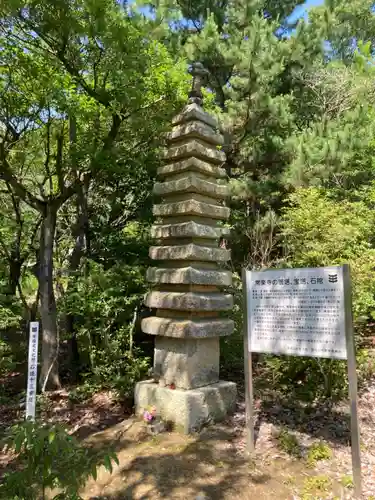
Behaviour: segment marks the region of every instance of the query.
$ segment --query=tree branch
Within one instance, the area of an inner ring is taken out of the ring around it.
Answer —
[[[58,181],[58,182],[60,193],[64,193],[65,185],[63,177],[63,170],[62,166],[63,162],[63,144],[64,142],[63,131],[58,135],[57,139],[57,143],[56,164],[56,170]]]
[[[2,179],[9,184],[12,188],[15,194],[20,197],[23,201],[33,208],[41,213],[43,213],[45,209],[45,203],[41,200],[28,191],[16,178],[13,174],[10,166],[5,156],[3,144],[1,144],[0,147],[0,179]]]

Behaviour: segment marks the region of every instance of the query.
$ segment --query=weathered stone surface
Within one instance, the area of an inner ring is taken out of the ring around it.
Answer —
[[[176,141],[181,140],[181,138],[198,138],[215,145],[224,145],[224,137],[221,135],[216,133],[212,128],[201,122],[197,121],[190,121],[192,122],[185,123],[175,127],[170,133],[166,134],[166,139],[172,143]]]
[[[187,200],[171,203],[164,203],[153,206],[153,214],[156,216],[176,216],[180,215],[189,216],[200,216],[214,219],[223,220],[228,219],[230,214],[230,209],[226,207],[210,204],[195,200]]]
[[[219,365],[220,349],[218,337],[195,339],[182,339],[158,336],[155,339],[154,364],[154,374],[159,378],[161,385],[169,385],[173,384],[178,388],[187,390],[204,386],[219,381]]]
[[[158,168],[157,173],[159,177],[164,177],[175,174],[183,172],[188,172],[190,171],[199,172],[218,178],[226,178],[226,173],[225,169],[220,167],[216,165],[213,165],[197,158],[192,157],[185,160],[173,163],[168,164],[164,166]]]
[[[230,250],[212,247],[205,247],[192,243],[184,245],[162,246],[156,246],[150,247],[149,254],[150,258],[156,260],[191,260],[215,262],[225,262],[230,260]]]
[[[218,149],[215,148],[208,145],[204,145],[196,140],[192,140],[184,144],[183,144],[167,149],[164,154],[164,160],[175,161],[185,159],[190,157],[194,157],[202,160],[221,165],[225,161],[226,157],[224,153]]]
[[[148,307],[162,309],[169,309],[187,311],[224,311],[231,310],[233,306],[233,298],[231,294],[214,293],[192,292],[180,292],[158,291],[153,291],[146,294],[145,302]]]
[[[224,419],[235,411],[236,395],[236,385],[232,382],[227,382],[223,381],[200,388],[187,391],[178,389],[172,390],[166,387],[162,387],[156,383],[149,381],[144,381],[137,384],[135,388],[135,407],[137,415],[142,415],[144,410],[151,406],[155,406],[158,412],[165,421],[170,422],[175,425],[175,429],[186,434],[197,432],[205,425],[212,422],[218,422]]]
[[[198,269],[191,267],[180,268],[176,269],[172,268],[160,268],[152,267],[147,270],[147,280],[153,283],[164,284],[191,284],[202,285],[225,286],[232,286],[232,273],[229,271],[220,270]]]
[[[172,121],[172,125],[177,125],[183,123],[194,120],[195,121],[200,121],[205,123],[215,129],[217,128],[217,123],[216,119],[209,114],[204,111],[201,107],[194,103],[188,105],[183,109],[181,113],[176,116]]]
[[[211,198],[224,199],[229,195],[229,187],[226,185],[209,182],[190,174],[185,178],[167,182],[157,182],[154,186],[153,193],[158,196],[162,196],[180,193],[199,193],[210,196]]]
[[[218,224],[228,218],[231,211],[220,203],[229,195],[228,185],[221,182],[227,175],[221,166],[226,158],[221,149],[224,139],[217,129],[216,121],[197,104],[202,102],[200,76],[204,70],[198,63],[192,66],[196,75],[188,106],[173,120],[174,128],[166,137],[169,147],[164,156],[166,165],[158,169],[159,180],[154,187],[154,195],[161,197],[161,203],[154,206],[154,214],[158,219],[152,230],[152,236],[158,240],[157,245],[150,248],[150,257],[161,263],[147,270],[147,278],[157,288],[146,295],[145,303],[149,308],[157,309],[156,316],[142,320],[142,331],[155,336],[154,371],[156,383],[138,383],[135,392],[136,412],[141,413],[148,405],[155,405],[162,418],[175,423],[186,433],[198,430],[209,421],[218,421],[234,410],[236,391],[235,383],[219,382],[219,341],[221,336],[229,335],[233,332],[234,324],[232,320],[220,317],[219,312],[233,309],[233,298],[231,294],[220,293],[220,288],[232,285],[232,272],[218,268],[218,263],[230,260],[230,251],[219,247],[219,238],[229,232]],[[173,383],[175,390],[166,388]]]
[[[193,221],[188,222],[162,225],[154,225],[151,229],[151,237],[157,239],[180,238],[194,237],[208,239],[218,239],[222,236],[230,234],[229,228],[221,227],[216,227],[204,224],[200,224]]]
[[[143,332],[154,335],[164,336],[178,338],[195,338],[218,337],[231,335],[234,330],[234,321],[225,318],[193,319],[179,319],[155,317],[150,317],[142,320],[142,328]]]

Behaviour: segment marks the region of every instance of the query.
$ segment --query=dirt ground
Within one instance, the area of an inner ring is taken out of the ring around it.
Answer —
[[[66,423],[74,434],[91,446],[102,449],[115,449],[120,462],[111,475],[103,469],[99,469],[97,481],[89,481],[81,495],[85,500],[156,499],[217,500],[277,499],[306,500],[354,498],[352,493],[349,418],[348,405],[308,407],[296,402],[269,398],[256,401],[256,453],[250,459],[245,450],[245,417],[244,404],[240,395],[236,413],[225,422],[211,426],[192,436],[185,436],[171,432],[150,436],[146,424],[130,416],[127,410],[114,401],[110,393],[98,393],[88,401],[79,404],[70,402],[66,390],[51,394],[41,405],[40,414],[43,420]],[[375,500],[375,380],[361,393],[359,404],[361,439],[363,499]],[[20,405],[0,407],[0,420],[3,426],[23,417],[24,411]],[[312,447],[320,442],[329,456],[310,462],[309,458]],[[13,458],[0,452],[0,472],[6,470]]]
[[[112,475],[101,469],[97,481],[90,481],[82,493],[84,499],[131,500],[164,499],[228,500],[233,499],[290,499],[297,500],[353,498],[351,477],[351,459],[349,443],[349,417],[346,407],[306,409],[274,404],[258,404],[256,454],[250,459],[245,452],[244,404],[239,402],[236,414],[222,424],[206,428],[199,434],[187,437],[176,433],[164,433],[153,437],[148,434],[145,424],[133,418],[124,421],[102,432],[94,434],[87,439],[90,444],[98,447],[115,446],[119,460],[119,466],[115,466]],[[375,499],[375,414],[373,410],[375,401],[375,383],[362,394],[360,404],[363,490],[365,499]],[[331,453],[330,458],[308,463],[308,452],[315,443],[322,443]],[[280,448],[279,434],[282,429],[298,443],[298,454]]]

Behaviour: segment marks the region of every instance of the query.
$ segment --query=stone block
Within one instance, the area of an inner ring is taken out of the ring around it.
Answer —
[[[153,335],[157,335],[178,338],[199,338],[218,337],[231,335],[234,330],[234,321],[229,319],[223,318],[193,319],[181,319],[154,317],[144,318],[142,322],[142,328],[143,332]]]
[[[185,123],[189,121],[200,121],[205,123],[214,129],[216,129],[218,125],[216,119],[206,112],[200,106],[195,103],[188,104],[171,122],[175,126],[181,123]]]
[[[220,346],[218,337],[201,338],[197,339],[193,338],[188,338],[184,339],[161,336],[156,336],[155,340],[154,359],[154,373],[164,385],[169,385],[174,384],[176,388],[185,389],[189,389],[198,388],[219,381],[219,368]]]
[[[232,309],[233,305],[233,296],[229,294],[215,293],[191,292],[173,292],[153,291],[146,294],[145,301],[146,306],[150,308],[167,309],[182,311],[202,311],[206,312],[211,311],[227,311]]]
[[[164,203],[153,206],[153,213],[155,216],[166,217],[170,217],[182,215],[185,216],[197,216],[221,220],[228,219],[230,214],[230,209],[226,207],[210,204],[195,200],[187,200],[171,203]]]
[[[216,178],[225,178],[227,174],[226,173],[225,169],[194,157],[192,157],[185,160],[168,164],[157,169],[157,174],[161,177],[165,177],[176,174],[184,172],[198,172],[209,175]]]
[[[217,240],[222,236],[231,234],[229,228],[213,226],[206,224],[202,224],[192,221],[174,224],[156,225],[152,226],[151,233],[152,238],[158,239],[179,238],[198,237],[196,238],[213,239]]]
[[[197,138],[205,141],[214,145],[224,145],[224,137],[221,135],[216,133],[211,127],[204,123],[199,121],[191,121],[175,126],[173,130],[165,135],[167,140],[172,143],[181,139],[182,138]]]
[[[164,159],[166,160],[173,161],[185,159],[193,157],[216,164],[221,165],[225,162],[226,158],[225,154],[220,150],[209,145],[203,144],[197,140],[191,140],[183,144],[167,149],[164,154]]]
[[[143,411],[150,406],[155,406],[159,415],[166,421],[172,423],[176,429],[186,434],[197,432],[205,425],[223,420],[235,411],[236,395],[236,383],[223,381],[197,389],[189,390],[173,390],[159,385],[150,381],[144,381],[137,384],[135,388],[135,407],[137,415],[142,415]]]
[[[230,260],[230,250],[219,248],[202,246],[192,243],[184,245],[158,246],[150,247],[149,254],[150,258],[156,260],[185,260],[196,261],[219,262],[226,262]]]
[[[218,199],[225,199],[229,194],[229,187],[225,184],[219,184],[207,181],[192,174],[190,174],[184,178],[166,182],[154,183],[153,193],[158,196],[165,196],[180,193],[197,193],[209,196]]]
[[[180,268],[176,269],[172,268],[160,268],[152,267],[147,270],[147,279],[149,282],[161,284],[189,284],[202,285],[225,286],[232,286],[232,275],[231,271],[203,269],[197,269],[192,267]]]

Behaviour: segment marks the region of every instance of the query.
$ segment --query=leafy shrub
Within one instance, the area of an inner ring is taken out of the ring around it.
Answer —
[[[319,494],[319,498],[321,498],[321,494],[328,491],[332,485],[332,480],[328,476],[324,475],[319,475],[321,476],[316,476],[308,478],[304,481],[302,500],[313,500],[317,498],[317,494]]]
[[[297,438],[294,434],[290,433],[287,429],[282,429],[277,437],[277,442],[280,449],[290,455],[297,457],[301,457],[301,448]]]
[[[289,197],[289,206],[285,209],[281,225],[284,248],[284,259],[282,264],[289,267],[315,267],[341,264],[348,262],[351,266],[353,289],[353,308],[355,324],[357,348],[361,347],[361,338],[363,326],[370,317],[374,317],[375,303],[375,250],[373,246],[375,217],[371,202],[374,197],[374,189],[370,192],[358,193],[358,201],[352,201],[336,199],[333,194],[317,188],[307,188],[298,190]],[[327,398],[338,399],[347,395],[347,369],[346,362],[327,359],[319,359],[300,357],[263,355],[263,378],[286,394],[292,394],[309,402],[319,398]],[[358,349],[357,357],[361,381],[371,376],[374,372],[374,365],[367,351]]]
[[[312,466],[318,461],[323,460],[328,460],[332,458],[332,451],[330,447],[325,443],[321,441],[317,443],[315,443],[310,447],[308,452],[307,459],[308,463]]]
[[[76,318],[79,347],[81,360],[86,369],[86,383],[100,387],[116,389],[124,397],[131,397],[135,383],[146,374],[149,366],[149,359],[142,355],[141,351],[133,345],[134,325],[134,318],[143,298],[145,290],[144,269],[138,266],[116,266],[106,271],[102,266],[95,263],[90,263],[90,272],[88,276],[77,279],[74,288],[66,298],[65,303],[65,311],[71,314]]]
[[[11,349],[10,347],[4,340],[0,339],[0,376],[3,376],[14,368],[14,362]]]
[[[0,487],[0,498],[7,500],[37,500],[46,498],[47,490],[58,490],[58,494],[54,496],[54,500],[80,500],[79,491],[91,475],[96,480],[98,467],[102,465],[112,473],[112,461],[119,463],[115,453],[107,453],[95,454],[90,450],[82,445],[62,427],[57,425],[34,423],[36,422],[27,421],[11,428],[6,439],[6,444],[13,452],[17,454],[20,467],[17,471],[6,474]]]
[[[281,224],[283,235],[283,242],[286,255],[285,264],[295,267],[314,267],[336,265],[350,263],[353,286],[353,306],[354,318],[357,323],[367,319],[375,311],[375,249],[373,245],[375,216],[370,196],[367,192],[363,193],[363,199],[358,201],[337,200],[333,195],[316,188],[298,189],[289,199],[290,204],[284,212],[284,216]]]

